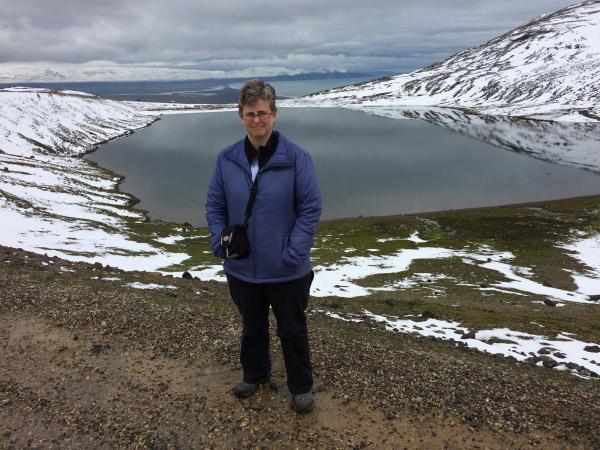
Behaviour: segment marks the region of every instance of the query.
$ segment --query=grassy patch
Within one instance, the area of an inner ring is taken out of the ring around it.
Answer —
[[[128,224],[128,228],[135,234],[136,238],[139,242],[144,242],[167,251],[178,253],[186,253],[190,257],[178,264],[162,268],[160,270],[177,272],[205,266],[209,266],[221,263],[221,260],[213,256],[210,250],[210,239],[208,229],[203,227],[193,227],[171,222],[157,221],[140,222],[138,221],[132,221]],[[171,244],[157,242],[156,239],[179,235],[184,238]]]
[[[511,340],[494,337],[491,338],[485,341],[486,343],[491,345],[496,344],[515,344],[517,343]]]
[[[515,256],[510,265],[528,268],[527,277],[542,284],[565,290],[575,290],[576,286],[568,271],[584,271],[585,267],[560,247],[575,231],[592,232],[600,231],[600,198],[596,196],[538,204],[380,218],[366,218],[332,221],[320,224],[315,262],[323,264],[348,256],[369,256],[369,248],[379,248],[382,255],[394,253],[402,248],[416,248],[417,244],[404,240],[390,240],[379,244],[378,239],[407,238],[417,230],[421,239],[429,239],[426,245],[455,249],[470,249],[475,251],[482,246],[487,246],[496,251],[510,252]],[[410,278],[415,284],[410,288],[376,292],[366,297],[348,299],[319,298],[312,301],[316,308],[348,313],[360,314],[363,309],[390,316],[417,316],[423,314],[441,319],[457,321],[471,329],[506,328],[554,337],[561,332],[572,332],[578,338],[600,343],[600,305],[569,303],[561,308],[554,308],[538,303],[544,300],[543,296],[531,294],[521,295],[484,289],[506,279],[499,272],[487,269],[478,264],[465,264],[461,258],[415,260],[405,271],[374,274],[354,282],[365,287],[379,287]],[[346,245],[354,250],[343,254],[335,249]],[[433,274],[430,279],[419,277],[423,273]]]

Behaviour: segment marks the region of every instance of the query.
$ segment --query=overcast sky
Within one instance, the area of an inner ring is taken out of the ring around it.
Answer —
[[[71,79],[79,77],[98,77],[103,68],[111,72],[113,77],[127,77],[127,73],[137,73],[136,78],[156,78],[160,72],[164,76],[197,72],[203,78],[211,70],[217,75],[247,71],[259,75],[282,72],[342,69],[353,72],[386,71],[397,73],[410,71],[440,60],[462,49],[475,46],[537,17],[578,2],[567,0],[313,0],[126,0],[0,0],[0,82],[10,79],[24,81],[45,70],[54,70]]]

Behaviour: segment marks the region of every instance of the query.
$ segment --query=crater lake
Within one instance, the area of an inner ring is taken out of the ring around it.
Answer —
[[[323,199],[323,219],[365,216],[376,216],[521,203],[596,194],[600,194],[600,175],[593,171],[544,161],[530,156],[513,143],[502,148],[423,120],[403,120],[376,116],[357,111],[331,108],[279,108],[275,128],[308,151],[312,156],[320,182]],[[149,127],[105,144],[86,158],[125,177],[120,186],[121,191],[132,194],[141,200],[137,207],[147,211],[152,219],[190,223],[196,226],[206,226],[204,205],[208,183],[219,151],[245,136],[237,111],[212,112],[166,115]]]

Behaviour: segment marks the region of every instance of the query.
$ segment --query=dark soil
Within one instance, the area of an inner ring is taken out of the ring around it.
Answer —
[[[240,322],[224,284],[171,278],[149,273],[124,272],[119,269],[66,261],[0,246],[0,448],[453,448],[600,448],[600,384],[547,369],[528,366],[462,349],[451,344],[409,335],[395,335],[364,324],[348,324],[311,314],[309,323],[317,405],[312,413],[301,416],[291,410],[279,346],[273,341],[274,381],[249,399],[237,400],[230,388],[241,376],[238,360]],[[140,290],[125,286],[132,282],[174,285],[177,289]]]

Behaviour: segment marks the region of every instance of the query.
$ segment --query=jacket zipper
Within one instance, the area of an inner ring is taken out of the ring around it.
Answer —
[[[252,263],[253,269],[253,278],[256,283],[257,281],[257,274],[255,252],[251,247],[250,250],[251,255],[253,264]],[[253,184],[252,177],[252,173],[245,170],[247,182],[249,187],[249,193],[251,192],[252,184]],[[251,242],[256,242],[256,237],[255,226],[252,226],[252,237]],[[254,223],[254,214],[249,218],[248,227],[250,227],[252,221]],[[258,177],[258,172],[256,176]],[[257,195],[258,198],[258,192]]]

